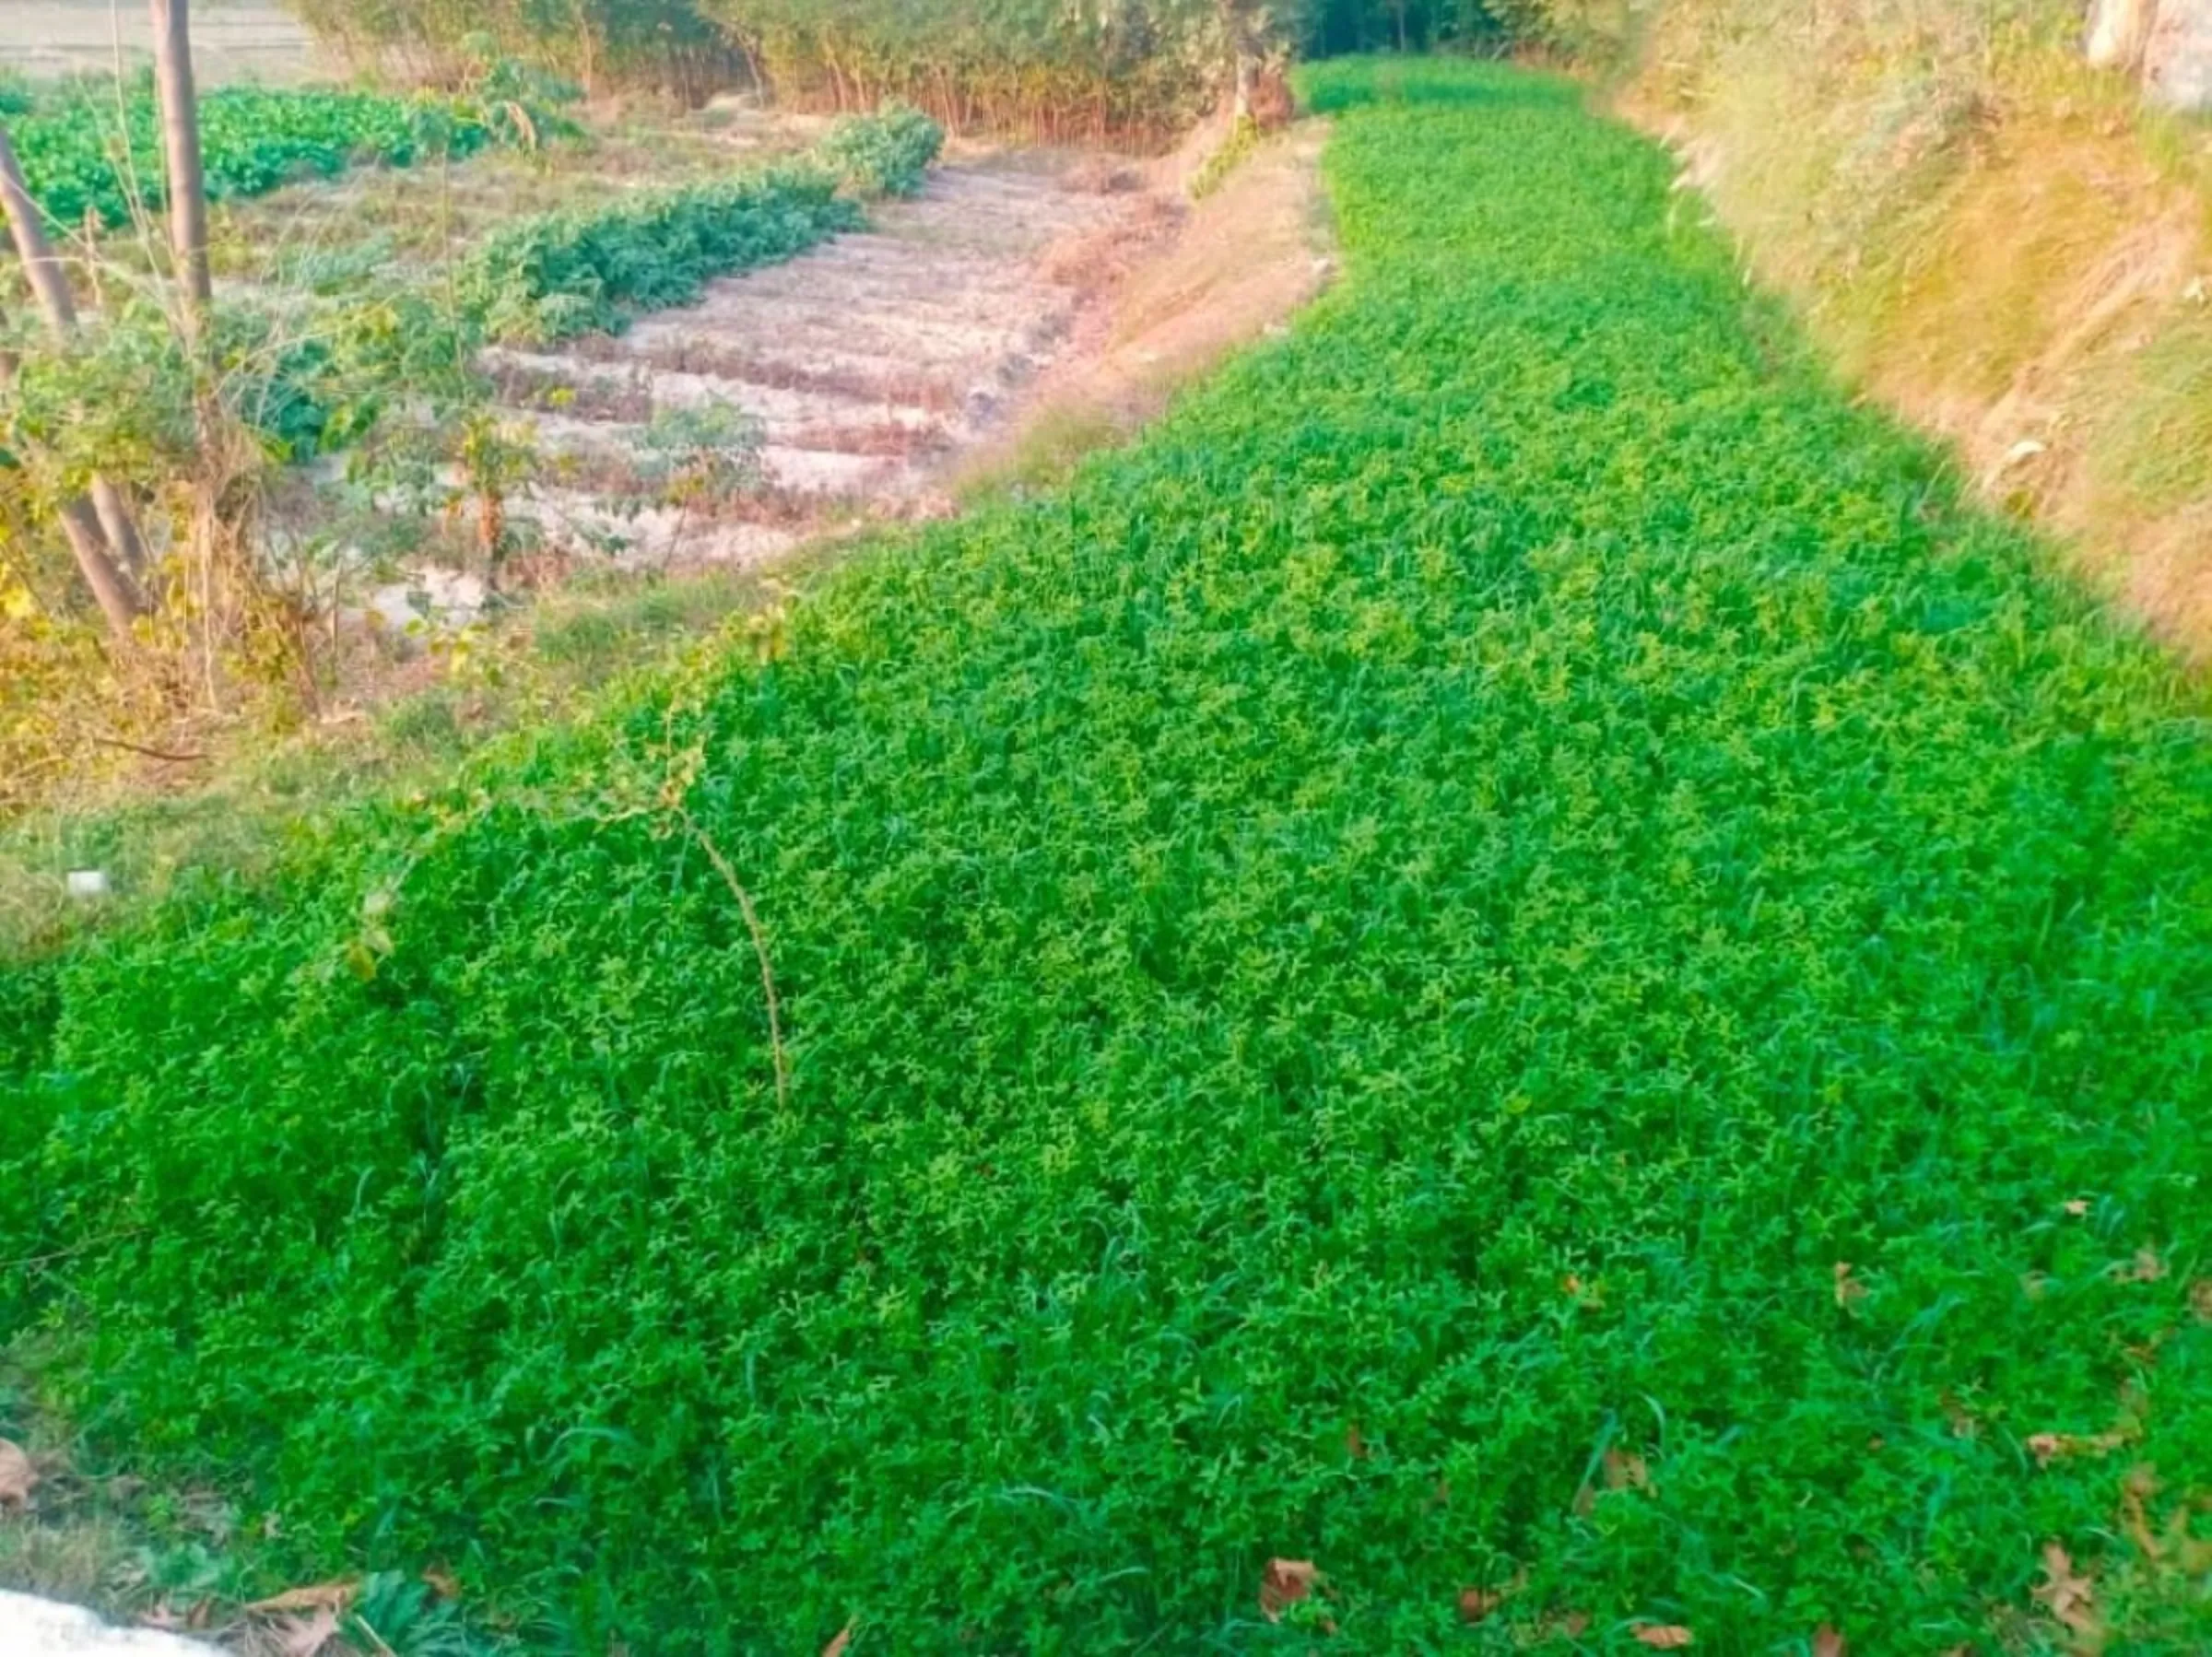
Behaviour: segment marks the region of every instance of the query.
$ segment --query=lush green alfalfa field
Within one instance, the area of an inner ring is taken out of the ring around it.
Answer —
[[[2056,1650],[2077,1639],[2033,1594],[2057,1543],[2120,1652],[2203,1650],[2206,1585],[2130,1534],[2127,1479],[2152,1531],[2212,1490],[2212,1328],[2189,1303],[2212,1230],[2212,764],[2204,693],[2046,580],[2018,535],[1961,507],[1935,458],[1826,384],[1670,189],[1666,159],[1547,81],[1477,67],[1339,65],[1316,74],[1347,274],[1305,320],[1053,500],[992,509],[848,569],[749,640],[593,729],[535,738],[436,801],[396,804],[308,839],[275,884],[185,899],[18,983],[3,1004],[21,1055],[0,1158],[0,1311],[22,1325],[57,1409],[142,1472],[213,1478],[278,1517],[271,1569],[447,1561],[479,1597],[533,1610],[547,1642],[647,1652],[813,1651],[853,1620],[861,1651],[1637,1649],[1635,1625],[1688,1627],[1703,1651],[1805,1651],[1825,1623],[1860,1653]],[[683,801],[758,902],[791,1067],[782,1100],[757,958],[732,893],[660,800],[697,767]],[[1256,1594],[1270,1557],[1314,1561],[1327,1591],[1270,1625]],[[1495,1616],[1463,1624],[1462,1589],[1519,1585]]]

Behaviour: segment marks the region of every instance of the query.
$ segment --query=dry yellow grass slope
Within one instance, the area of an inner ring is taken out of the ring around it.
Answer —
[[[2212,655],[2212,251],[2206,231],[2212,190],[2212,123],[2142,110],[2127,77],[2082,64],[2076,10],[2038,1],[2005,12],[1950,0],[1857,0],[1815,9],[1761,0],[1688,0],[1660,14],[1620,101],[1626,112],[1677,146],[1686,171],[1738,240],[1750,272],[1794,297],[1850,378],[1908,417],[1952,441],[1984,493],[2059,534],[2088,577],[2192,655]]]

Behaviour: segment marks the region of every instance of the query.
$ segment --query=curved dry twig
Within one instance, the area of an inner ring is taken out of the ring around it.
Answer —
[[[751,897],[730,863],[686,806],[679,803],[671,807],[675,815],[710,860],[739,904],[756,954],[760,971],[771,1040],[779,1112],[788,1113],[790,1106],[789,1062],[782,1035],[780,1003],[774,981],[766,935]]]

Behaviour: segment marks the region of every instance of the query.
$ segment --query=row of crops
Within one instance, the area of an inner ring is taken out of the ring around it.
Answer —
[[[419,429],[479,412],[491,390],[477,361],[487,344],[539,344],[623,328],[636,313],[694,300],[709,280],[788,258],[865,222],[865,200],[919,191],[944,135],[915,111],[895,108],[840,121],[811,152],[779,163],[509,220],[438,270],[345,267],[327,291],[288,293],[274,307],[257,296],[224,297],[214,340],[219,398],[275,456],[297,461],[385,440],[411,450],[436,434]],[[67,352],[27,352],[0,400],[0,434],[27,434],[61,466],[84,476],[98,470],[154,492],[188,464],[201,438],[193,370],[158,306],[126,300]]]
[[[2212,1059],[2212,763],[2204,692],[2039,571],[2039,549],[1962,502],[1939,457],[1836,389],[1670,193],[1670,161],[1549,80],[1478,65],[1342,64],[1313,73],[1347,269],[1308,317],[1053,499],[999,505],[855,562],[686,674],[628,686],[600,722],[520,740],[441,795],[371,808],[301,842],[265,883],[190,891],[0,994],[0,1325],[25,1330],[50,1400],[135,1472],[229,1490],[271,1584],[434,1562],[553,1649],[916,1651],[2018,1651],[2203,1649],[2191,1503],[2212,1488],[2212,1144],[2202,1121]]]
[[[203,162],[211,200],[251,197],[305,178],[329,178],[359,164],[406,167],[432,154],[462,159],[516,131],[497,108],[473,99],[397,98],[353,89],[280,90],[241,87],[210,91],[199,100]],[[6,123],[30,193],[50,217],[64,225],[124,226],[137,209],[159,211],[165,196],[157,108],[151,86],[143,80],[121,90],[87,82],[48,94]]]

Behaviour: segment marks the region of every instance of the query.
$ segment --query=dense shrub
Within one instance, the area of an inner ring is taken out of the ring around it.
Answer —
[[[460,293],[494,338],[541,343],[591,331],[619,329],[629,311],[688,303],[716,276],[791,256],[830,234],[859,227],[863,217],[856,204],[838,194],[838,182],[826,168],[804,165],[651,193],[607,206],[594,206],[527,219],[499,230],[468,254],[457,282]]]
[[[825,137],[817,153],[849,187],[865,195],[910,196],[919,192],[943,145],[943,129],[926,115],[908,106],[894,102],[874,114],[841,118]]]
[[[444,1561],[580,1651],[818,1651],[848,1623],[877,1651],[1513,1650],[1574,1628],[1578,1649],[1630,1652],[1676,1625],[1713,1652],[1808,1651],[1825,1623],[1864,1652],[2056,1648],[2045,1544],[2092,1581],[2113,1651],[2201,1650],[2201,1599],[2144,1544],[2212,1484],[2212,1325],[2189,1311],[2211,1229],[2212,776],[2204,692],[2036,571],[2037,549],[1960,504],[1939,459],[1831,386],[1670,195],[1671,162],[1547,80],[1403,63],[1317,75],[1346,274],[1310,316],[1051,500],[1002,506],[884,549],[598,726],[538,736],[438,797],[352,816],[266,886],[182,900],[66,962],[43,1078],[1,1098],[0,1254],[14,1303],[36,1299],[50,1392],[146,1471],[229,1485],[275,1569]],[[679,802],[756,904],[780,993],[787,1100],[746,917]],[[1322,1586],[1270,1623],[1257,1596],[1270,1557],[1314,1561]]]

